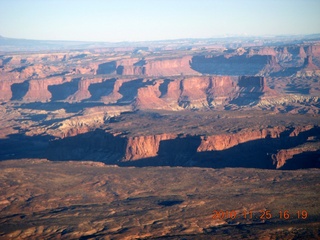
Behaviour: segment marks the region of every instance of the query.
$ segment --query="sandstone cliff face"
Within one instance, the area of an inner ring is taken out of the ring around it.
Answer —
[[[297,137],[303,133],[310,131],[311,133],[304,144],[302,144],[296,147],[285,149],[278,150],[278,152],[272,155],[273,163],[277,169],[282,168],[288,163],[294,164],[299,166],[310,165],[307,167],[318,167],[317,164],[320,165],[320,149],[319,132],[319,128],[315,128],[315,127],[311,125],[305,126],[299,126],[294,129],[289,135],[289,137]],[[300,162],[294,161],[297,157]],[[313,157],[315,161],[311,161]]]
[[[301,46],[300,45],[299,52],[299,57],[304,59],[305,57],[306,59],[306,55],[307,56],[305,51],[303,47]]]
[[[92,82],[88,79],[83,79],[78,82],[78,88],[77,92],[67,98],[68,101],[74,102],[79,101],[90,98],[91,96],[91,95],[88,89],[91,83]]]
[[[135,100],[135,107],[139,109],[166,109],[170,110],[189,109],[199,109],[222,105],[229,101],[234,97],[236,86],[234,81],[231,77],[225,76],[215,76],[211,77],[203,76],[197,77],[189,77],[172,80],[168,79],[157,80],[153,81],[153,85],[146,86],[138,89],[137,96]]]
[[[38,101],[43,102],[49,101],[52,97],[52,92],[50,92],[48,87],[50,86],[59,85],[63,84],[63,83],[72,81],[72,78],[68,77],[69,78],[63,77],[52,77],[54,78],[32,80],[28,81],[29,85],[28,90],[24,96],[23,95],[23,100],[26,101],[30,102],[34,102]]]
[[[126,143],[126,149],[124,157],[124,161],[141,159],[158,156],[161,145],[162,147],[161,151],[166,154],[171,154],[165,152],[172,148],[174,143],[164,144],[167,140],[173,140],[178,143],[188,145],[189,141],[199,145],[195,148],[197,152],[220,151],[229,149],[240,144],[255,140],[264,139],[280,139],[281,135],[287,131],[291,131],[289,137],[296,136],[313,128],[312,126],[306,127],[299,127],[291,130],[283,126],[278,127],[270,128],[259,130],[246,130],[231,134],[225,134],[206,136],[179,136],[175,134],[166,134],[142,136],[128,137]],[[184,147],[179,145],[176,150],[179,148]],[[199,139],[199,141],[194,141],[195,139]]]
[[[198,75],[199,73],[191,69],[190,64],[190,62],[192,58],[191,56],[184,56],[186,57],[171,59],[151,60],[147,60],[147,62],[145,66],[145,71],[146,75],[151,76],[169,76],[190,75]]]
[[[269,75],[269,73],[278,72],[284,69],[283,68],[279,63],[279,60],[274,56],[270,56],[272,57],[268,57],[267,63],[265,67],[260,71],[260,75],[261,74]],[[281,54],[281,58],[287,59],[287,55],[283,56],[283,54]],[[278,57],[279,59],[279,54]]]
[[[172,134],[160,134],[162,135],[141,136],[133,137],[129,137],[127,140],[124,161],[141,159],[150,157],[154,157],[158,155],[159,148],[160,144],[160,142],[165,140],[172,139],[176,138],[176,135]]]
[[[312,46],[308,46],[307,53],[307,55],[312,56],[319,57],[320,55],[320,45],[310,45]]]
[[[224,104],[228,100],[234,98],[233,93],[236,89],[234,81],[230,76],[220,76],[206,77],[195,77],[183,79],[181,82],[181,94],[179,100],[179,105],[185,108],[195,108],[197,109],[206,107],[217,106]]]
[[[29,82],[29,86],[28,91],[24,97],[23,98],[24,101],[34,101],[32,102],[38,101],[45,102],[50,100],[51,98],[51,94],[48,90],[48,87],[49,81],[43,80],[30,80]],[[62,79],[58,82],[61,83],[62,83]]]
[[[145,75],[145,62],[144,60],[140,60],[136,58],[132,58],[128,59],[125,59],[117,61],[117,68],[116,70],[117,74],[122,75]]]
[[[49,102],[62,101],[71,103],[92,101],[109,104],[133,105],[135,109],[162,109],[171,110],[192,109],[215,108],[223,109],[230,104],[236,106],[257,105],[263,100],[268,100],[271,105],[274,96],[279,96],[278,90],[270,89],[267,85],[266,77],[250,76],[235,77],[227,76],[213,76],[173,77],[152,79],[147,77],[141,78],[109,78],[96,77],[92,78],[84,77],[73,77],[76,75],[70,75],[62,77],[53,77],[42,79],[33,79],[24,81],[12,80],[0,81],[0,85],[2,90],[0,97],[1,101],[16,100],[22,100],[28,102]],[[311,92],[316,96],[318,89],[309,87]],[[283,88],[286,88],[286,84],[276,83]],[[308,63],[313,64],[310,58]]]
[[[272,154],[273,164],[277,166],[275,167],[278,169],[284,166],[287,160],[291,159],[293,156],[303,152],[301,149],[289,149],[287,150],[280,150],[277,154],[273,155]]]
[[[198,152],[218,150],[224,150],[245,142],[246,142],[259,139],[264,139],[268,137],[273,138],[279,138],[281,133],[285,131],[287,129],[284,127],[278,127],[276,128],[259,130],[257,131],[245,131],[233,134],[227,134],[212,136],[201,137],[201,143],[197,150]]]
[[[257,74],[265,76],[271,75],[280,76],[290,76],[296,73],[303,64],[304,59],[308,56],[312,56],[315,60],[315,66],[320,67],[320,62],[319,55],[320,49],[319,45],[302,45],[298,46],[265,47],[251,47],[246,51],[239,49],[237,51],[233,51],[230,49],[219,56],[209,55],[211,54],[203,55],[197,55],[192,58],[191,65],[192,69],[204,74],[233,75],[257,75]],[[242,70],[246,69],[246,71]]]
[[[266,86],[266,81],[265,77],[264,77],[263,77],[241,76],[243,77],[239,77],[238,86],[240,88],[238,92],[238,96],[231,102],[240,105],[253,105],[257,104],[262,96],[266,94],[272,95],[276,93]]]
[[[304,65],[305,66],[303,66],[305,70],[319,70],[319,68],[315,65],[313,63],[312,56],[308,56],[305,60]]]
[[[266,55],[275,56],[277,55],[277,51],[272,47],[262,47],[264,48],[260,48],[257,52],[256,54],[259,55]]]
[[[92,95],[88,88],[94,84],[103,82],[103,78],[95,78],[85,79],[83,78],[79,80],[78,85],[78,89],[74,94],[70,95],[67,99],[67,101],[72,102],[79,102],[83,100],[88,99],[93,96]]]
[[[273,163],[276,167],[277,169],[282,168],[291,163],[291,161],[294,161],[294,158],[299,156],[300,154],[302,159],[298,159],[302,162],[300,164],[296,162],[293,164],[297,165],[301,165],[303,166],[303,162],[308,162],[305,160],[311,160],[311,158],[315,158],[313,163],[307,163],[307,164],[311,165],[307,167],[319,167],[320,165],[320,142],[308,142],[304,144],[294,148],[286,149],[282,149],[277,152],[277,153],[272,155]]]
[[[102,101],[107,104],[111,103],[115,103],[123,97],[123,96],[120,92],[119,94],[120,89],[124,83],[130,81],[127,79],[116,79],[114,83],[113,88],[110,94],[101,98],[101,102]]]
[[[289,137],[295,137],[299,135],[300,133],[308,131],[313,129],[315,127],[311,125],[306,125],[308,126],[298,126],[290,133]]]
[[[135,109],[170,109],[170,106],[164,100],[160,98],[161,94],[160,89],[159,91],[160,85],[164,82],[160,80],[157,81],[153,83],[155,84],[144,87],[138,89],[137,95],[135,99],[134,105]]]
[[[207,94],[210,84],[210,77],[195,77],[191,78],[187,78],[182,80],[181,83],[181,94],[179,98],[179,105],[184,107],[185,108],[195,108],[208,107]]]
[[[177,78],[179,79],[171,80],[166,84],[168,84],[166,89],[162,94],[162,98],[171,105],[177,105],[177,102],[181,94],[181,83],[182,79],[181,78]]]
[[[11,88],[12,84],[16,83],[14,82],[16,81],[7,81],[9,80],[5,81],[4,80],[0,81],[0,101],[9,101],[12,97],[12,93]]]
[[[161,76],[166,76],[189,75],[199,75],[199,73],[191,69],[190,64],[191,56],[184,56],[186,57],[167,59],[159,59],[149,58],[143,59],[133,58],[123,59],[102,63],[97,66],[96,74],[106,74],[131,75]]]
[[[210,105],[215,107],[218,106],[223,106],[235,97],[235,95],[237,88],[235,81],[232,77],[228,76],[215,76],[211,77],[210,85],[210,89],[208,91],[208,101]]]
[[[313,56],[309,55],[304,60],[304,61],[303,65],[299,68],[297,68],[296,78],[297,77],[315,77],[320,76],[320,67],[319,67],[313,63]],[[317,58],[316,60],[318,60]]]

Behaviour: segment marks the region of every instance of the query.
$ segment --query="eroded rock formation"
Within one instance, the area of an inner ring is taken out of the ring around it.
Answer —
[[[147,125],[137,133],[131,133],[134,123],[124,123],[125,126],[133,126],[125,131],[113,131],[109,124],[113,121],[123,121],[112,117],[131,112],[162,112],[186,111],[187,113],[200,111],[200,116],[203,112],[228,111],[257,111],[266,110],[276,114],[288,113],[297,114],[309,114],[311,118],[320,113],[319,106],[319,46],[314,43],[274,45],[270,44],[263,46],[256,44],[230,44],[181,48],[170,47],[158,48],[118,48],[41,54],[37,53],[5,54],[0,56],[0,95],[2,116],[1,136],[8,137],[10,144],[14,144],[23,138],[27,144],[28,139],[39,138],[46,142],[50,140],[49,150],[60,141],[72,145],[67,139],[72,138],[77,142],[88,141],[88,145],[95,148],[86,136],[94,137],[93,132],[98,129],[104,129],[97,134],[103,139],[103,135],[108,133],[107,141],[121,142],[117,151],[111,150],[116,146],[105,144],[97,150],[98,159],[114,161],[123,160],[127,161],[151,158],[171,158],[170,152],[177,152],[173,160],[179,159],[179,165],[186,165],[184,150],[191,156],[209,152],[210,158],[216,151],[222,160],[225,157],[221,151],[230,151],[230,156],[239,150],[239,146],[271,141],[275,146],[278,138],[288,130],[287,126],[279,124],[268,124],[260,129],[252,129],[246,126],[244,131],[227,127],[220,134],[214,134],[209,122],[197,125],[197,119],[191,126],[176,125],[180,132],[151,128]],[[88,158],[87,153],[74,144],[73,154],[64,156],[62,152],[56,158],[72,159],[72,155],[80,160],[83,154]],[[152,120],[161,122],[161,116]],[[238,125],[240,121],[235,121],[230,125]],[[289,139],[298,138],[299,133]],[[237,112],[231,119],[237,119]],[[96,154],[91,152],[90,158]],[[197,133],[198,129],[204,133]],[[50,156],[55,156],[51,151]],[[220,115],[215,118],[220,119]]]
[[[94,155],[101,161],[105,161],[109,163],[125,162],[145,159],[160,158],[156,161],[162,162],[165,158],[168,165],[202,164],[200,162],[206,159],[208,166],[215,166],[217,160],[224,156],[224,151],[231,156],[226,155],[226,161],[233,161],[233,155],[236,154],[239,159],[236,161],[254,161],[254,159],[248,159],[247,153],[242,150],[246,148],[246,144],[251,147],[253,156],[258,151],[270,151],[263,157],[269,162],[268,167],[272,169],[272,160],[275,167],[280,168],[291,158],[296,154],[308,151],[313,151],[316,155],[319,148],[319,143],[317,142],[311,147],[301,148],[301,147],[284,150],[274,153],[279,146],[296,146],[306,141],[314,136],[318,136],[320,131],[317,126],[298,127],[291,129],[284,126],[278,126],[278,127],[255,130],[246,129],[236,133],[209,135],[205,136],[201,135],[192,135],[169,133],[150,135],[126,136],[125,134],[109,133],[101,131],[90,132],[83,134],[78,133],[71,137],[55,141],[50,144],[47,152],[49,159],[88,159]],[[314,156],[310,161],[300,161],[294,166],[315,166],[316,160],[313,161]],[[256,162],[257,167],[266,163],[261,162]],[[178,162],[182,159],[188,159],[188,162]],[[261,146],[261,141],[264,141],[265,146]],[[198,155],[203,153],[206,155]]]

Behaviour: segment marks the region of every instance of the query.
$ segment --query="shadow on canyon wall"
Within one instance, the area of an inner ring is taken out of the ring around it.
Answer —
[[[55,101],[64,100],[69,96],[75,94],[78,89],[78,83],[80,80],[80,78],[75,78],[77,79],[73,79],[73,81],[64,83],[57,85],[49,85],[48,87],[48,91],[52,94],[51,101]]]
[[[234,168],[242,167],[247,168],[273,169],[277,168],[271,157],[274,154],[280,149],[292,148],[302,144],[307,141],[308,136],[320,134],[320,129],[312,129],[302,133],[295,137],[289,137],[290,131],[285,132],[281,134],[280,138],[268,138],[249,141],[224,150],[214,151],[197,152],[197,148],[200,143],[200,137],[190,137],[177,139],[167,140],[160,142],[159,152],[157,157],[142,159],[134,161],[120,162],[119,166],[134,166],[138,167],[151,166],[167,166],[198,167],[223,168],[227,167]],[[320,166],[318,160],[320,156],[319,151],[315,152],[306,152],[296,155],[285,164],[281,169],[290,170],[306,168],[319,168]]]
[[[27,136],[23,133],[16,134],[12,134],[7,137],[9,138],[0,139],[0,160],[18,159],[29,158],[47,158],[45,153],[49,143],[49,141],[53,139],[53,137],[47,136]]]
[[[104,96],[108,96],[113,91],[114,85],[116,81],[116,78],[112,78],[104,81],[100,83],[93,83],[88,87],[89,93],[90,91],[91,97],[87,100],[90,101],[98,101]]]
[[[115,72],[117,67],[117,65],[116,61],[110,61],[112,62],[108,62],[100,64],[99,65],[97,70],[97,74],[111,74]]]
[[[12,84],[11,89],[12,95],[11,100],[21,100],[26,94],[29,88],[29,82],[27,81],[23,81],[25,82]]]
[[[37,136],[29,137],[24,135],[24,133],[11,135],[6,139],[0,139],[0,160],[30,158],[46,158],[50,160],[57,161],[82,160],[99,161],[109,164],[116,164],[120,166],[132,166],[136,167],[157,166],[209,167],[214,168],[236,167],[268,169],[275,169],[271,155],[276,153],[280,149],[293,148],[306,142],[309,136],[320,136],[320,128],[316,128],[301,133],[297,136],[293,137],[288,137],[291,131],[283,132],[279,138],[267,138],[245,142],[224,150],[214,151],[197,152],[197,149],[200,144],[201,140],[200,136],[194,136],[178,137],[174,139],[161,141],[157,155],[158,156],[129,161],[124,161],[128,141],[126,137],[119,135],[115,136],[102,130],[97,130],[71,137],[55,140],[51,137],[45,136]],[[320,151],[315,152],[306,152],[296,155],[288,161],[282,169],[292,170],[296,169],[320,167],[319,164]]]
[[[191,60],[190,65],[192,69],[203,74],[229,75],[254,75],[263,69],[270,60],[270,56],[264,55],[254,55],[252,56],[242,55],[240,56],[234,56],[227,58],[224,56],[194,56]]]
[[[135,98],[137,95],[139,87],[140,88],[146,87],[148,85],[152,85],[152,81],[145,82],[144,79],[135,79],[135,80],[124,82],[120,88],[119,87],[119,92],[122,96],[122,98],[118,100],[118,103],[128,102],[132,102]]]
[[[291,170],[305,168],[320,168],[320,161],[319,163],[320,155],[320,150],[313,152],[305,152],[298,154],[294,155],[293,158],[288,161],[287,161],[285,165],[281,167],[281,170]]]

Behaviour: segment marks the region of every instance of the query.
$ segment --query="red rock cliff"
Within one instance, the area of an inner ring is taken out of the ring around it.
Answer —
[[[77,92],[67,98],[67,101],[76,102],[83,101],[81,100],[87,99],[91,97],[91,94],[89,90],[89,86],[92,84],[96,83],[100,83],[104,80],[101,78],[95,78],[91,79],[81,79],[78,83],[78,88]]]
[[[12,97],[12,93],[11,88],[12,84],[16,83],[14,82],[16,81],[8,80],[4,80],[0,81],[0,101],[9,101]]]
[[[163,83],[163,80],[159,80],[154,83],[154,85],[151,85],[144,87],[138,89],[137,96],[134,105],[136,109],[170,109],[170,107],[164,100],[160,98],[161,94],[161,93],[159,89],[161,83]]]
[[[281,135],[279,134],[283,132],[287,129],[284,127],[275,127],[277,128],[259,130],[253,131],[245,131],[233,134],[226,134],[201,137],[201,143],[197,150],[198,152],[218,150],[224,150],[245,142],[259,139],[263,139],[267,137],[276,138],[277,138]]]
[[[142,136],[132,137],[128,137],[124,160],[126,161],[131,160],[135,160],[149,157],[153,157],[157,156],[160,144],[160,141],[177,138],[175,134],[163,134],[159,135]]]
[[[215,151],[222,151],[246,142],[260,139],[273,138],[280,138],[281,134],[288,130],[285,126],[280,126],[278,127],[270,128],[259,130],[244,130],[240,132],[232,134],[225,134],[206,136],[199,136],[201,140],[199,145],[197,148],[197,152]],[[185,139],[185,143],[189,137],[191,142],[195,136],[186,136],[179,137],[175,134],[161,134],[159,135],[139,136],[127,138],[126,148],[124,160],[126,161],[158,156],[159,149],[161,141],[177,139]],[[310,128],[295,128],[290,135],[292,137],[298,135],[302,132],[306,131]],[[279,157],[282,153],[279,153]]]
[[[49,84],[50,85],[59,85],[66,81],[71,81],[71,78],[63,79],[65,78],[59,77],[56,77],[52,78],[44,79],[30,80],[29,82],[29,86],[28,90],[26,94],[23,98],[24,101],[39,101],[43,102],[48,101],[50,100],[52,95],[48,89]]]
[[[199,75],[199,73],[191,69],[190,64],[190,62],[192,58],[191,56],[187,56],[180,58],[156,60],[147,60],[147,64],[145,66],[145,71],[146,75],[151,76],[165,76],[186,75]]]

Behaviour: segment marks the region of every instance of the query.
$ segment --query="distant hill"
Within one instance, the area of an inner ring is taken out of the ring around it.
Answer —
[[[226,44],[234,42],[235,39],[240,39],[243,41],[263,40],[265,46],[272,43],[272,45],[281,44],[288,42],[296,41],[295,44],[307,41],[313,41],[320,40],[320,34],[312,34],[308,35],[291,35],[267,36],[233,36],[202,39],[185,39],[163,40],[132,42],[101,42],[79,41],[50,40],[36,40],[28,39],[8,38],[0,35],[0,51],[4,52],[21,51],[44,51],[61,50],[86,49],[104,47],[142,47],[154,45],[158,45],[165,46],[173,44],[177,47],[190,47],[190,45],[197,45],[205,43],[221,43]]]
[[[106,45],[107,43],[90,42],[72,41],[68,41],[46,40],[35,40],[25,39],[7,38],[0,35],[0,51],[6,51],[4,52],[13,51],[38,51],[70,49],[80,49],[91,48],[98,45]]]

